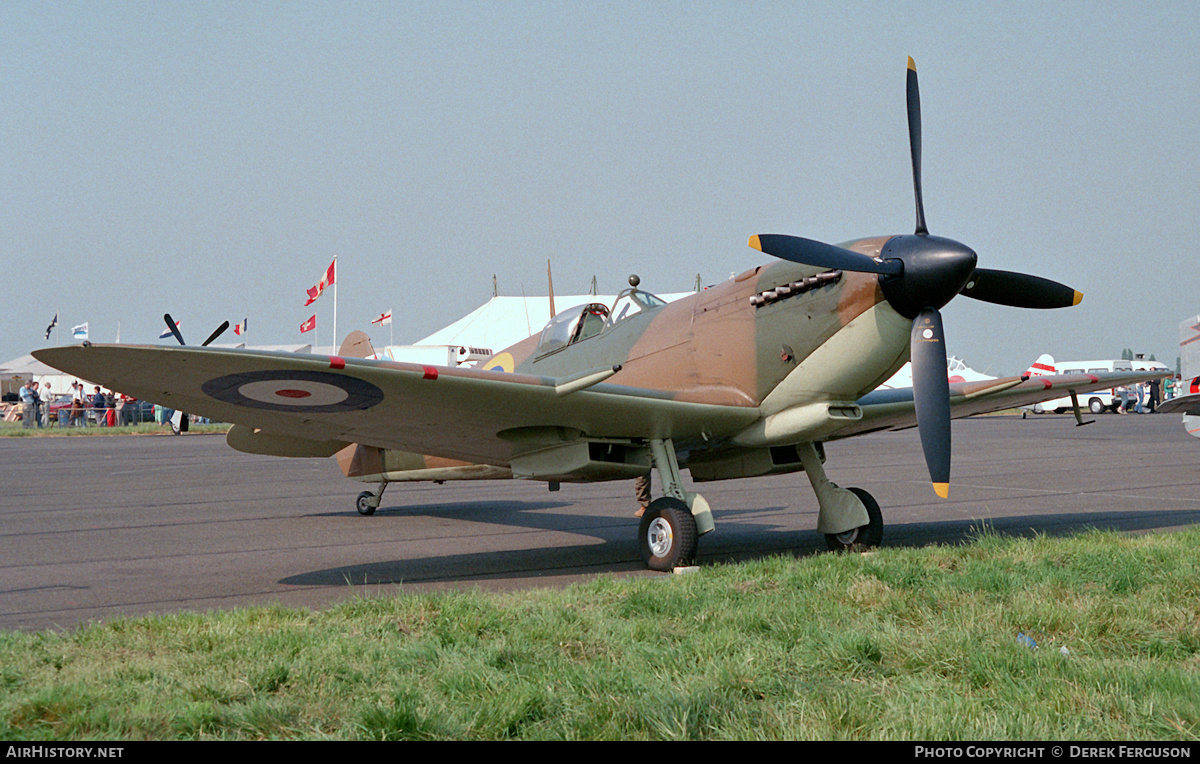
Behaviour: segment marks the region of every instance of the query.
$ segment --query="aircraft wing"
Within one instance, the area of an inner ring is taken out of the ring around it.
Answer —
[[[1072,391],[1079,394],[1095,390],[1114,388],[1167,376],[1165,372],[1137,371],[1051,375],[1032,377],[1010,377],[991,380],[949,384],[952,417],[956,418],[1020,407],[1043,401],[1069,396]],[[912,387],[889,390],[875,390],[857,401],[863,413],[862,419],[838,430],[833,438],[842,438],[874,431],[904,429],[916,426]]]
[[[349,442],[506,467],[514,455],[570,439],[573,431],[611,438],[673,438],[681,440],[727,435],[745,428],[758,417],[756,408],[680,401],[663,392],[602,383],[562,394],[579,380],[375,360],[260,351],[168,346],[86,345],[37,350],[33,355],[47,364],[109,388],[192,414],[266,433],[282,446],[280,455],[328,455]],[[310,451],[294,444],[314,444]]]
[[[1177,413],[1192,416],[1200,416],[1200,393],[1194,393],[1188,395],[1175,397],[1159,403],[1156,409],[1156,413]]]

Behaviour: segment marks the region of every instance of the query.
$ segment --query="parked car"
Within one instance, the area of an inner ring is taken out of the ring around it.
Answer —
[[[52,424],[56,422],[64,426],[68,424],[73,401],[72,395],[67,394],[60,394],[53,397],[48,406],[48,421]]]
[[[135,424],[154,421],[154,405],[148,401],[136,399],[127,399],[119,414],[122,424]]]

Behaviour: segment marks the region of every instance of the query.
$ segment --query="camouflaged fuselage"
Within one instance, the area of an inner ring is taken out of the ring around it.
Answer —
[[[622,319],[595,336],[541,354],[538,334],[488,359],[481,367],[558,378],[591,369],[620,365],[621,370],[606,381],[610,384],[660,391],[677,400],[720,405],[757,407],[804,361],[855,320],[880,305],[888,309],[875,275],[818,269],[781,260],[748,271],[690,297]],[[907,341],[892,347],[847,347],[868,370],[846,388],[817,391],[817,397],[853,400],[877,386],[907,360]],[[874,237],[842,246],[875,256],[889,237]]]

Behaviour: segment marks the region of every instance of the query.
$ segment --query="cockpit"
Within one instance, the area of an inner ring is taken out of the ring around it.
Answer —
[[[609,325],[613,324],[647,309],[663,306],[667,304],[664,300],[648,292],[632,289],[626,289],[619,294],[613,306],[609,319]]]
[[[589,303],[559,312],[543,329],[535,356],[541,357],[601,333],[608,327],[646,310],[667,305],[666,301],[650,293],[634,289],[626,289],[620,293],[614,302],[612,310],[602,303]]]
[[[590,303],[562,311],[548,323],[541,334],[537,352],[538,356],[550,353],[574,343],[597,335],[605,328],[609,314],[608,306],[598,303]]]

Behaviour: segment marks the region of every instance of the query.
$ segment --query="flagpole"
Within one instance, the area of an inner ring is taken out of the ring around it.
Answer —
[[[338,289],[337,266],[337,256],[334,257],[334,309],[333,332],[333,340],[332,344],[333,350],[332,354],[337,354],[338,350],[337,343],[337,297]]]

